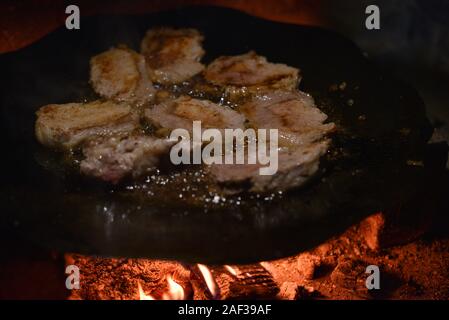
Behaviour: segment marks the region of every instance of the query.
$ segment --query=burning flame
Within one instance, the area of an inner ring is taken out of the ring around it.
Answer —
[[[184,290],[182,286],[175,282],[171,276],[172,275],[168,275],[167,278],[168,285],[169,289],[169,293],[164,293],[162,297],[163,300],[183,300],[184,298]]]
[[[146,295],[142,288],[140,284],[140,282],[138,282],[138,286],[139,300],[156,300],[150,295]]]
[[[237,276],[237,274],[238,274],[236,269],[228,265],[223,266],[228,270],[228,272],[235,276]]]
[[[213,297],[216,297],[218,293],[218,289],[216,284],[210,271],[208,267],[202,264],[197,264],[198,267],[204,279],[209,290]]]
[[[163,294],[162,296],[162,300],[183,300],[184,298],[184,291],[183,287],[174,281],[171,275],[167,275],[168,288],[168,292]],[[153,296],[145,294],[139,282],[138,283],[139,300],[156,300]]]

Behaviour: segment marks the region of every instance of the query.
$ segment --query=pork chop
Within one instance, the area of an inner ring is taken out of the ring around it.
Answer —
[[[129,132],[135,129],[139,124],[139,119],[128,104],[97,100],[89,103],[52,104],[41,107],[37,112],[37,120],[35,126],[35,133],[38,140],[42,145],[63,149],[68,149],[77,145],[88,138],[101,135],[106,135],[123,132]]]
[[[179,128],[188,129],[191,133],[193,121],[201,121],[202,128],[215,128],[219,129],[232,128],[244,128],[245,120],[244,116],[228,107],[219,105],[207,100],[199,100],[186,96],[182,96],[176,99],[168,101],[151,107],[145,111],[145,118],[151,122],[156,128],[172,130]]]
[[[90,81],[95,91],[103,97],[119,101],[125,101],[142,105],[152,100],[155,92],[155,90],[149,78],[145,61],[143,56],[127,48],[114,48],[93,57],[90,62]]]
[[[278,154],[278,170],[272,175],[260,175],[261,164],[233,164],[211,165],[208,169],[212,177],[224,191],[232,193],[245,190],[253,192],[281,191],[304,185],[319,170],[320,157],[326,153],[330,144],[327,135],[335,129],[335,123],[324,123],[328,116],[317,108],[312,97],[302,92],[285,92],[278,91],[256,97],[239,108],[249,121],[249,125],[259,129],[278,129],[278,143],[280,147]]]
[[[127,176],[137,177],[145,173],[150,172],[156,168],[162,155],[167,154],[173,143],[167,139],[159,139],[151,136],[141,135],[118,135],[116,136],[104,137],[91,140],[83,147],[83,153],[86,158],[80,162],[80,169],[83,174],[95,177],[108,182],[116,183]]]
[[[266,58],[256,54],[253,50],[245,54],[234,56],[223,56],[218,58],[208,65],[204,73],[204,78],[213,85],[218,86],[223,88],[225,97],[232,101],[238,101],[244,98],[276,90],[294,90],[298,85],[300,80],[299,69],[288,66],[284,64],[268,62]]]
[[[200,61],[205,53],[201,45],[203,37],[197,30],[193,29],[156,28],[148,30],[141,44],[141,53],[144,55],[149,68],[151,79],[155,82],[163,84],[173,84],[180,83],[190,78],[199,73],[204,69],[204,65]]]
[[[225,193],[236,193],[244,191],[257,192],[274,192],[283,191],[304,185],[319,169],[320,157],[325,154],[329,146],[330,140],[326,140],[312,144],[308,146],[294,149],[281,149],[278,154],[278,169],[276,173],[272,175],[260,175],[258,170],[262,167],[259,163],[253,164],[214,164],[207,167],[207,170],[218,185]]]
[[[245,104],[240,107],[239,111],[243,113],[253,127],[268,129],[278,129],[279,139],[279,145],[284,146],[288,146],[307,145],[321,139],[327,134],[335,129],[335,123],[324,123],[328,116],[315,106],[314,99],[309,95],[301,91],[289,92],[277,91],[260,96]]]

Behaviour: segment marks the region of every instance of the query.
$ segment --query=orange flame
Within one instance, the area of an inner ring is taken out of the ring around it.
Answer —
[[[238,274],[236,269],[228,265],[223,266],[228,270],[228,272],[235,276],[239,275]]]
[[[216,297],[218,293],[218,289],[213,277],[208,267],[202,264],[197,264],[198,267],[204,279],[209,290],[213,297]]]
[[[182,286],[175,282],[171,276],[172,275],[168,275],[167,278],[168,285],[169,289],[169,293],[164,293],[162,297],[163,300],[183,300],[184,298],[184,290]]]
[[[140,284],[140,282],[138,282],[138,286],[139,300],[156,300],[150,295],[145,294],[145,293],[142,288]]]
[[[163,294],[162,296],[162,300],[183,300],[184,298],[184,291],[183,287],[174,281],[171,275],[167,275],[168,288],[168,292]],[[148,295],[143,291],[143,290],[139,282],[138,281],[138,286],[139,300],[155,300],[154,296]]]

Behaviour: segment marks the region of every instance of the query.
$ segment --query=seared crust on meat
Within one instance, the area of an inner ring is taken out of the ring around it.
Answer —
[[[84,103],[52,104],[41,107],[37,112],[37,120],[35,126],[35,133],[39,142],[46,146],[67,149],[75,146],[86,139],[93,136],[104,135],[121,132],[130,132],[138,126],[138,117],[129,105],[122,103],[116,103],[109,101],[103,102],[98,100],[90,103]]]
[[[278,153],[278,170],[272,175],[259,175],[260,164],[239,164],[211,165],[208,169],[214,179],[223,191],[231,193],[239,192],[244,190],[254,192],[281,191],[304,185],[319,170],[320,157],[326,153],[331,142],[326,136],[335,129],[335,123],[324,123],[328,116],[316,107],[312,97],[302,92],[285,92],[277,91],[258,97],[240,107],[239,111],[247,117],[250,126],[260,129],[277,129],[280,149]]]
[[[123,178],[129,175],[136,177],[155,169],[162,155],[166,154],[174,143],[167,139],[159,139],[154,137],[142,135],[119,135],[115,136],[98,138],[90,141],[83,147],[83,153],[86,158],[81,162],[80,167],[82,173],[108,182],[117,183]]]
[[[223,88],[226,97],[232,101],[237,101],[242,98],[276,90],[294,90],[298,86],[300,79],[298,69],[279,63],[269,63],[265,57],[257,55],[253,50],[245,54],[234,56],[223,56],[218,58],[208,65],[204,73],[204,77],[209,83]]]
[[[311,96],[299,91],[291,92],[282,92],[278,91],[256,98],[240,107],[239,111],[243,113],[249,121],[251,126],[267,129],[276,128],[279,134],[279,144],[286,146],[306,145],[319,140],[335,129],[335,123],[324,123],[328,116],[315,106],[314,100]]]
[[[232,133],[236,143],[233,148],[218,148],[215,144],[201,143],[205,148],[200,154],[204,159],[203,172],[207,172],[208,191],[217,188],[226,193],[251,192],[272,192],[281,191],[304,185],[319,171],[320,159],[328,150],[331,141],[327,135],[335,130],[335,123],[326,123],[327,115],[317,108],[312,97],[297,90],[301,78],[299,69],[280,63],[272,63],[253,51],[235,56],[223,56],[216,59],[206,67],[200,62],[205,53],[202,47],[203,36],[196,29],[153,28],[147,32],[141,43],[141,54],[124,47],[116,47],[92,57],[90,61],[90,82],[97,93],[105,99],[86,103],[50,104],[38,109],[34,132],[39,142],[45,146],[62,149],[74,156],[80,149],[84,157],[78,163],[82,174],[115,184],[127,177],[137,177],[153,171],[158,167],[164,172],[163,161],[178,140],[166,138],[176,129],[185,129],[193,133],[193,121],[200,121],[202,130],[213,129],[209,133],[218,131],[228,139],[228,133]],[[242,132],[247,127],[258,129],[278,129],[266,136],[263,130]],[[204,151],[213,151],[213,161],[206,161]],[[236,151],[235,164],[228,157],[230,151]],[[259,150],[266,138],[269,150]],[[223,157],[225,161],[215,161],[217,156]],[[219,105],[204,98],[220,101]],[[233,131],[224,129],[242,129]]]
[[[190,78],[199,73],[204,69],[204,65],[199,62],[205,53],[201,45],[203,37],[197,30],[193,29],[152,28],[147,32],[141,44],[141,52],[144,56],[148,65],[151,78],[154,82],[165,84],[173,84],[182,82]]]
[[[93,57],[90,62],[90,81],[94,89],[97,93],[105,98],[142,104],[152,100],[154,95],[155,91],[148,75],[144,57],[141,55],[127,48],[113,48],[109,50]]]
[[[324,140],[301,148],[287,149],[280,150],[278,154],[278,169],[276,173],[272,175],[259,175],[260,164],[215,164],[208,167],[210,173],[222,190],[228,193],[235,193],[243,191],[259,192],[278,191],[284,191],[296,187],[304,185],[319,169],[319,158],[325,154],[329,147],[330,140]]]
[[[208,100],[199,100],[187,96],[183,96],[176,99],[159,104],[145,110],[145,118],[158,128],[174,130],[172,129],[183,128],[191,131],[193,121],[201,121],[202,128],[215,128],[219,129],[230,128],[244,128],[245,119],[244,116],[228,107],[218,105]]]

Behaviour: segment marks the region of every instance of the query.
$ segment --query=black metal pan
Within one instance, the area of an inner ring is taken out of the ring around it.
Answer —
[[[322,29],[264,21],[233,10],[209,7],[196,7],[161,13],[137,16],[101,16],[82,18],[81,30],[71,31],[61,28],[27,48],[0,56],[0,95],[2,146],[1,229],[16,233],[34,242],[55,250],[76,252],[107,256],[146,257],[213,263],[262,261],[292,254],[315,246],[371,213],[389,208],[398,200],[416,196],[416,187],[425,180],[425,171],[409,165],[423,160],[423,150],[432,130],[425,116],[425,108],[415,90],[383,74],[362,53],[353,43],[337,34]],[[131,190],[116,188],[113,193],[108,186],[81,182],[67,174],[63,168],[55,170],[42,155],[45,151],[36,143],[34,136],[35,111],[41,106],[50,103],[62,103],[91,99],[93,94],[88,82],[90,57],[119,43],[138,49],[139,43],[148,28],[160,25],[198,28],[205,36],[206,62],[222,54],[238,54],[253,50],[273,61],[298,67],[302,70],[303,80],[299,88],[312,94],[323,109],[338,126],[330,154],[322,162],[322,175],[303,188],[289,192],[271,201],[261,198],[248,201],[243,205],[226,205],[208,210],[167,200],[164,194],[158,195],[158,201],[147,201],[132,196]],[[345,90],[329,90],[330,86],[346,82]]]

